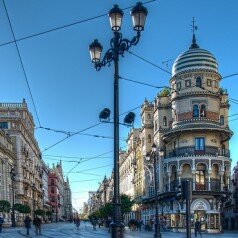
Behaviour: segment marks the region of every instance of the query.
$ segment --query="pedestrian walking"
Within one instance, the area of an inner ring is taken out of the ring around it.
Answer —
[[[143,224],[143,220],[138,219],[137,222],[137,231],[141,231],[141,228]]]
[[[112,221],[111,217],[108,217],[106,225],[108,228],[108,233],[112,232],[111,231],[111,225]]]
[[[40,217],[38,216],[36,216],[33,221],[33,223],[35,227],[35,231],[36,235],[42,235],[41,232],[41,225],[42,221]]]
[[[0,215],[0,233],[2,233],[2,226],[4,222],[4,220]]]
[[[77,230],[79,230],[80,225],[81,221],[79,217],[78,216],[75,220],[75,222]]]
[[[98,224],[99,229],[102,224],[102,221],[99,217],[97,224],[98,222]]]
[[[200,237],[202,237],[201,230],[201,223],[198,218],[197,220],[196,218],[195,227],[195,237],[197,237],[197,233],[201,234],[200,235]]]
[[[97,222],[95,218],[92,218],[91,222],[93,226],[93,230],[96,230],[96,226]]]
[[[29,229],[31,228],[31,221],[32,221],[30,217],[30,216],[27,215],[24,221],[25,225],[25,227],[27,230],[26,236],[27,235],[28,237],[29,233]]]

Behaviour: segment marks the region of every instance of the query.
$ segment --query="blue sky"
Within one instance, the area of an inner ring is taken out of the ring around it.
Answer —
[[[33,94],[41,125],[45,127],[72,132],[76,132],[97,124],[99,112],[105,107],[113,109],[113,67],[104,67],[99,72],[95,71],[89,56],[88,46],[96,37],[104,47],[104,53],[109,47],[109,42],[112,36],[107,15],[99,18],[17,42],[28,80]],[[139,44],[130,50],[159,66],[171,71],[172,64],[176,57],[190,46],[192,36],[190,24],[194,16],[198,27],[197,40],[200,47],[209,50],[217,59],[221,76],[237,73],[238,52],[237,41],[238,37],[237,18],[237,12],[238,4],[237,0],[180,0],[162,0],[152,2],[146,5],[148,12],[147,22]],[[73,194],[73,203],[77,208],[87,199],[89,190],[95,190],[105,174],[109,176],[112,170],[113,156],[113,140],[109,138],[99,138],[91,136],[78,134],[45,151],[51,145],[64,138],[64,134],[40,129],[36,129],[35,134],[43,154],[44,159],[50,166],[61,157],[63,165],[64,172],[68,172],[77,165],[72,172],[83,171],[91,174],[75,173],[68,173]],[[109,1],[48,0],[5,0],[16,39],[32,35],[65,25],[98,16],[107,13],[115,2],[123,9],[135,5],[136,1],[127,0]],[[25,97],[37,128],[39,125],[29,93],[16,49],[15,44],[8,44],[0,47],[0,68],[1,102],[21,102]],[[124,58],[120,58],[120,76],[127,78],[159,86],[168,85],[170,75],[146,63],[132,55],[126,53]],[[128,111],[141,105],[145,97],[151,102],[157,93],[156,89],[120,80],[120,113]],[[0,1],[0,45],[13,40],[2,1]],[[108,124],[102,124],[83,132],[93,135],[113,137],[113,126]],[[237,75],[223,80],[220,85],[228,90],[229,97],[238,100],[237,91]],[[230,128],[235,132],[230,144],[231,155],[233,166],[238,159],[236,146],[238,134],[237,123],[238,119],[230,122]],[[129,10],[125,10],[122,28],[123,37],[131,39],[134,35]],[[120,127],[120,136],[125,138],[130,128]],[[230,115],[237,113],[238,105],[231,102]],[[140,127],[140,109],[134,111],[136,115],[136,126]],[[91,157],[97,157],[83,163],[69,162]],[[126,144],[120,141],[121,148]],[[168,60],[168,65],[161,63]],[[66,158],[65,156],[78,157],[76,158]],[[238,118],[234,116],[229,120]]]

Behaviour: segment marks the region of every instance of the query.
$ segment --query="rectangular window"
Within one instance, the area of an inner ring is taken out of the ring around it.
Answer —
[[[176,89],[179,90],[181,90],[181,82],[178,82],[176,85]]]
[[[207,86],[212,86],[212,80],[211,79],[207,79]]]
[[[195,138],[195,150],[200,150],[200,151],[205,149],[205,138],[203,137],[199,137],[201,138]]]
[[[0,128],[3,129],[8,129],[8,123],[6,122],[0,122]]]
[[[215,84],[215,88],[218,88],[218,82],[216,81],[213,83]]]
[[[187,87],[191,87],[191,80],[186,80],[185,83],[186,88]]]

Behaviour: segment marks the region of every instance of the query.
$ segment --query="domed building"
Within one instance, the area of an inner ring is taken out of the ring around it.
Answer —
[[[202,230],[211,233],[217,233],[221,231],[222,227],[223,217],[222,210],[224,203],[230,194],[230,171],[231,162],[229,150],[229,141],[233,133],[229,128],[228,123],[228,118],[229,104],[227,91],[220,87],[221,75],[219,74],[217,61],[213,54],[206,50],[200,48],[196,42],[195,34],[193,36],[192,43],[189,49],[177,57],[172,68],[172,76],[170,80],[171,93],[167,94],[161,93],[156,96],[153,109],[147,111],[142,109],[142,132],[148,130],[153,133],[154,141],[158,148],[164,148],[165,154],[163,158],[159,158],[158,168],[159,186],[158,196],[159,200],[159,212],[168,226],[177,230],[185,230],[186,226],[186,203],[177,197],[177,187],[184,180],[190,180],[192,185],[191,216],[192,223],[198,218],[202,224]],[[153,115],[153,129],[146,127],[146,122],[143,118],[150,118],[147,114]],[[147,207],[142,213],[146,219],[150,219],[149,209],[153,215],[154,211],[152,207]],[[144,148],[142,148],[144,154],[151,150],[150,145],[145,143]],[[144,201],[148,201],[153,202],[153,197],[146,191],[147,197]]]

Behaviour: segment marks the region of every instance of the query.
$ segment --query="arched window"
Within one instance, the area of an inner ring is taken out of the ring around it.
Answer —
[[[51,185],[54,185],[54,179],[51,179]]]
[[[220,117],[220,125],[224,125],[224,116],[222,114]]]
[[[163,126],[167,126],[167,117],[165,115],[163,118]]]
[[[198,105],[194,105],[193,108],[193,117],[199,117],[199,109]]]
[[[151,114],[147,114],[147,119],[151,119]]]
[[[200,112],[200,117],[206,117],[206,106],[205,105],[201,105]]]
[[[201,87],[202,85],[202,81],[201,77],[197,77],[196,80],[196,85],[197,87]]]
[[[149,133],[148,138],[148,143],[151,143],[151,135]]]

